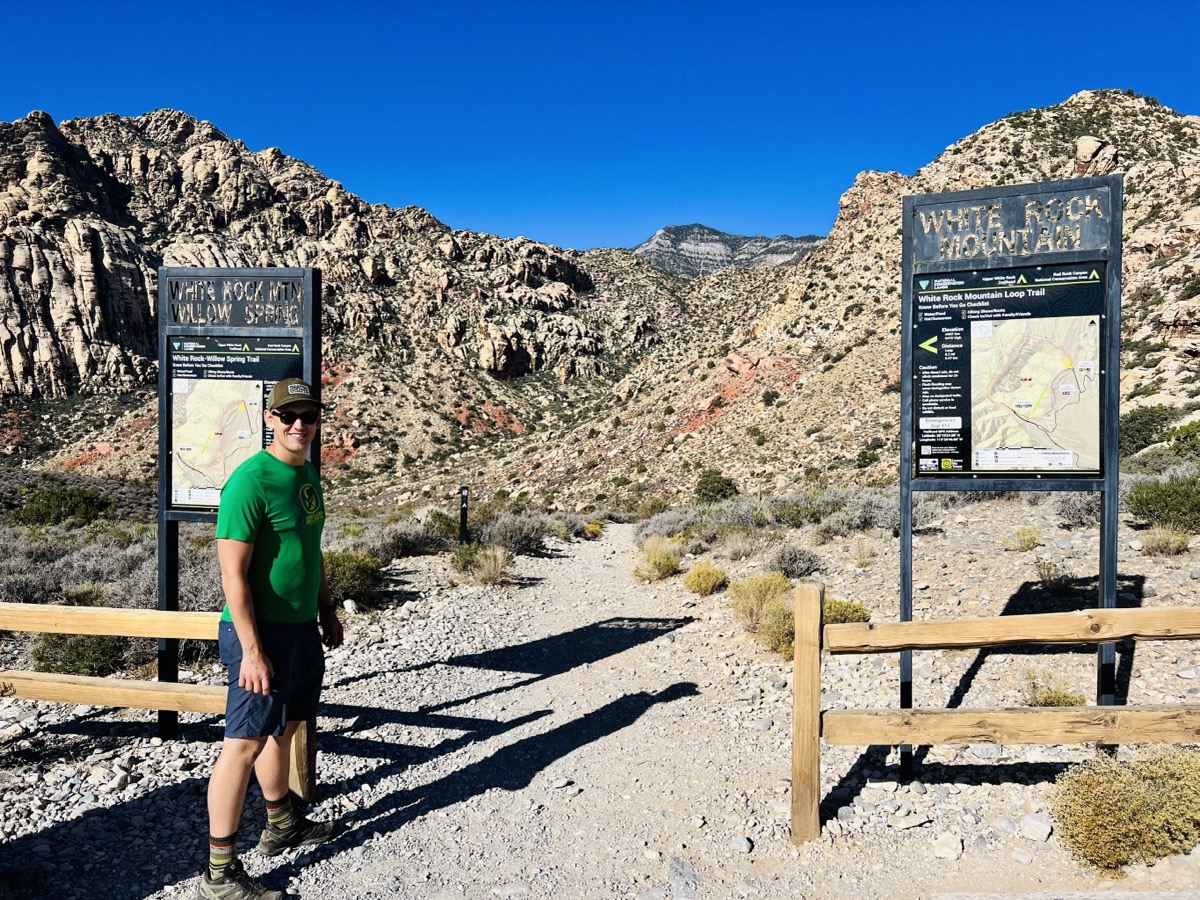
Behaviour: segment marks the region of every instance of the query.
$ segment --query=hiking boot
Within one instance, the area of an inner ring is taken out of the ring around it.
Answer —
[[[205,866],[201,876],[198,894],[199,900],[283,900],[284,895],[281,891],[269,890],[246,872],[240,860],[234,859],[224,869],[222,876],[216,879],[210,878],[209,868]]]
[[[268,824],[264,829],[256,848],[257,852],[268,857],[275,856],[289,849],[319,844],[327,840],[332,836],[334,829],[334,822],[321,822],[309,820],[298,812],[294,812],[294,825],[285,829],[280,829]]]

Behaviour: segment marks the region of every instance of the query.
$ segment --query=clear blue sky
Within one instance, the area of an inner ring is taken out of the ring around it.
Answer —
[[[1115,87],[1152,95],[1181,112],[1200,115],[1200,2],[977,3],[907,2],[733,2],[432,0],[360,3],[148,2],[4,3],[4,50],[0,57],[0,120],[11,121],[39,108],[60,121],[112,112],[130,116],[169,106],[209,121],[255,150],[278,145],[370,202],[423,206],[451,227],[537,239],[569,247],[633,246],[664,225],[699,222],[737,234],[825,233],[836,215],[838,197],[864,168],[913,172],[959,138],[1014,110],[1058,103],[1080,89]]]

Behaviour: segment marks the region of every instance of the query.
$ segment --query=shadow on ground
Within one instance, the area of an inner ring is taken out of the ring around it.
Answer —
[[[204,857],[207,832],[205,796],[208,772],[199,772],[111,808],[99,809],[4,843],[0,865],[0,900],[44,896],[92,898],[101,882],[106,900],[135,900],[197,873]],[[362,843],[375,834],[390,832],[421,816],[496,788],[513,791],[526,787],[547,766],[578,749],[628,727],[655,706],[698,694],[696,684],[679,682],[659,692],[630,694],[544,733],[533,734],[421,787],[385,792],[341,821],[341,835],[333,843],[308,850],[307,861],[327,859]],[[417,765],[537,721],[553,713],[546,709],[505,721],[438,714],[438,710],[478,698],[474,696],[412,711],[322,703],[321,715],[351,720],[351,727],[319,736],[320,751],[382,761],[365,772],[319,785],[323,796],[335,796],[378,784]],[[531,673],[530,678],[478,694],[483,697],[547,678],[624,651],[686,625],[691,619],[613,618],[525,644],[453,657],[428,664]],[[126,751],[125,737],[153,737],[154,722],[110,722],[97,712],[47,730],[58,734],[52,746],[0,755],[6,765],[45,762],[49,752],[57,759],[84,758],[100,747],[115,754]],[[389,723],[457,732],[432,747],[412,746],[358,734]],[[261,826],[262,799],[252,787],[240,833],[243,851],[253,842]],[[220,741],[220,717],[186,725],[183,733],[191,740]],[[296,861],[280,865],[263,880],[278,888],[300,870]]]

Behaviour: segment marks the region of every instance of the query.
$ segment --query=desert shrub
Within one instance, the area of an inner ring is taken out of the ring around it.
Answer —
[[[1070,592],[1072,577],[1069,571],[1060,563],[1047,559],[1039,559],[1035,564],[1035,570],[1043,588],[1056,595],[1064,595]]]
[[[326,551],[323,555],[326,575],[334,602],[340,604],[349,599],[363,606],[370,606],[376,591],[382,582],[381,564],[377,558],[364,553],[353,551],[334,551]]]
[[[787,593],[793,586],[791,581],[779,571],[750,576],[730,584],[727,591],[734,616],[749,632],[756,632],[760,630],[765,607],[771,599]]]
[[[130,643],[129,638],[121,636],[93,635],[74,635],[49,633],[41,635],[31,654],[36,671],[64,674],[94,676],[106,676],[121,670],[124,664],[126,651]]]
[[[730,528],[761,528],[774,523],[775,519],[770,501],[761,498],[737,496],[712,505],[705,510],[705,520],[718,531]]]
[[[859,503],[849,503],[844,505],[813,528],[813,539],[817,544],[825,543],[834,538],[846,536],[869,529],[875,523],[871,515],[871,509],[868,505]]]
[[[733,480],[714,469],[706,469],[700,475],[695,488],[695,498],[702,503],[715,503],[735,496],[740,492]]]
[[[484,585],[491,585],[503,583],[508,577],[513,557],[507,549],[499,545],[492,544],[480,547],[471,564],[470,571],[477,582]]]
[[[1186,533],[1166,526],[1156,525],[1147,530],[1142,539],[1144,554],[1148,556],[1174,556],[1184,553],[1188,548],[1191,536]]]
[[[1200,533],[1200,474],[1191,476],[1171,477],[1161,481],[1143,481],[1131,487],[1125,498],[1126,508],[1141,519],[1192,533]]]
[[[794,605],[788,592],[770,598],[763,607],[759,629],[756,636],[767,648],[781,654],[785,659],[794,658],[795,618]]]
[[[772,553],[768,562],[768,570],[777,571],[790,578],[802,578],[820,570],[821,566],[821,560],[813,550],[798,544],[789,542],[782,544]]]
[[[1200,421],[1195,421],[1170,429],[1167,433],[1170,451],[1183,459],[1195,459],[1200,458]]]
[[[116,506],[112,498],[87,488],[54,486],[32,492],[25,497],[21,506],[8,514],[11,520],[24,525],[56,525],[69,522],[73,525],[82,525],[109,515]]]
[[[1200,752],[1190,749],[1160,746],[1143,748],[1135,759],[1126,762],[1105,754],[1069,768],[1057,781],[1052,810],[1059,839],[1076,858],[1100,869],[1113,870],[1134,863],[1153,863],[1161,858],[1190,851],[1200,840]]]
[[[801,494],[790,494],[775,499],[774,504],[775,516],[780,523],[792,527],[801,527],[807,524],[814,524],[821,521],[845,504],[847,495],[840,491],[808,490]]]
[[[1062,492],[1056,501],[1056,510],[1060,522],[1064,527],[1073,528],[1095,526],[1099,524],[1101,511],[1101,494],[1097,492]]]
[[[601,521],[593,519],[587,522],[584,526],[583,536],[589,539],[598,539],[603,535],[604,527]]]
[[[865,568],[871,565],[877,555],[872,543],[862,535],[857,535],[850,541],[850,559],[857,568]]]
[[[469,574],[472,570],[481,548],[481,544],[469,542],[457,545],[451,553],[450,564],[453,571],[465,574]]]
[[[824,600],[822,610],[824,624],[839,624],[865,622],[870,620],[870,611],[860,603],[831,597]]]
[[[643,498],[638,505],[636,512],[636,517],[638,521],[644,521],[665,512],[668,508],[668,504],[665,499],[657,495],[650,495]]]
[[[545,539],[551,530],[546,515],[529,511],[501,513],[483,527],[480,534],[481,544],[498,544],[514,554],[525,555],[535,555],[545,552]]]
[[[1025,705],[1033,707],[1064,707],[1085,706],[1088,700],[1083,693],[1072,690],[1064,677],[1051,672],[1027,669],[1022,674],[1022,683],[1021,692]]]
[[[677,509],[666,510],[642,522],[638,527],[635,534],[636,539],[639,545],[644,545],[646,541],[652,537],[674,537],[682,534],[699,524],[703,518],[700,512],[690,507],[685,507]]]
[[[779,392],[773,389],[765,389],[761,395],[761,401],[763,405],[768,407],[773,406],[780,396]]]
[[[49,568],[37,567],[23,571],[7,573],[0,577],[0,601],[5,602],[37,604],[51,602],[60,595],[62,588],[61,578],[57,572]]]
[[[1181,459],[1168,448],[1163,446],[1157,446],[1131,457],[1121,459],[1120,470],[1122,474],[1144,475],[1157,477],[1165,474],[1171,469],[1179,465]]]
[[[1004,541],[1005,548],[1011,551],[1022,552],[1034,549],[1038,544],[1041,538],[1041,530],[1034,526],[1021,526],[1016,531],[1014,535]]]
[[[452,515],[441,509],[432,508],[425,511],[421,522],[435,534],[446,542],[458,540],[460,533],[460,519],[458,515]]]
[[[1159,404],[1137,408],[1126,413],[1120,417],[1119,430],[1119,454],[1122,458],[1130,456],[1149,446],[1165,440],[1168,426],[1182,415],[1183,411],[1177,408]]]
[[[634,576],[642,580],[650,582],[662,580],[679,572],[681,561],[681,544],[677,541],[658,536],[652,536],[644,542],[641,560],[635,568]]]
[[[701,596],[708,596],[720,590],[728,584],[728,579],[724,571],[709,561],[703,560],[693,565],[683,578],[683,584],[688,590]]]
[[[754,553],[755,544],[750,532],[743,529],[731,529],[720,536],[720,541],[715,553],[724,558],[735,561],[747,558]]]

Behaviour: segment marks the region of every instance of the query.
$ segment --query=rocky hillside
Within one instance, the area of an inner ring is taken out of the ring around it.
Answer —
[[[529,493],[560,505],[630,503],[647,493],[689,493],[701,468],[721,468],[747,490],[784,490],[818,474],[837,480],[895,481],[897,463],[901,201],[904,195],[1124,171],[1126,187],[1122,395],[1130,403],[1183,403],[1200,394],[1200,121],[1133,94],[1085,91],[1054,107],[1014,113],[962,139],[914,174],[863,172],[841,199],[838,220],[826,241],[795,266],[725,269],[691,280],[663,273],[627,250],[565,251],[541,244],[451,230],[422,210],[369,206],[303,163],[272,148],[255,153],[210,125],[167,110],[132,119],[106,117],[55,124],[41,113],[0,128],[0,392],[7,395],[0,441],[11,459],[105,474],[148,476],[155,470],[154,273],[158,265],[317,265],[325,271],[326,391],[333,408],[326,432],[326,462],[343,498],[365,503],[451,495],[460,483]]]
[[[823,239],[817,236],[793,237],[786,235],[769,238],[761,236],[747,237],[727,234],[699,224],[685,226],[667,226],[633,249],[634,253],[666,272],[688,278],[703,276],[731,266],[750,268],[791,265],[797,263],[822,243]]]

